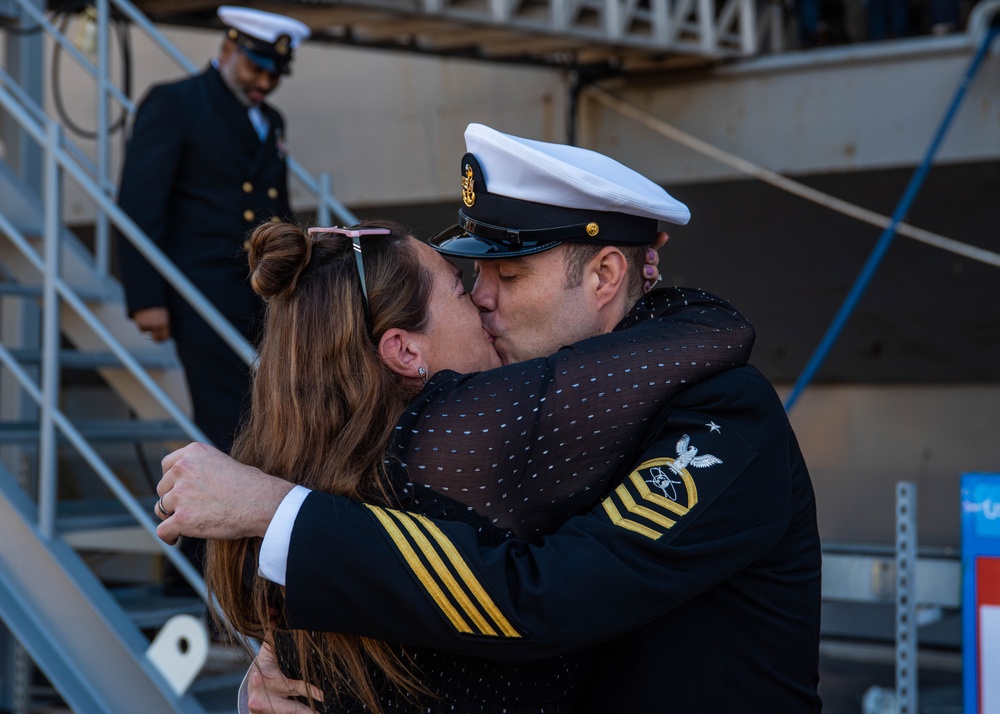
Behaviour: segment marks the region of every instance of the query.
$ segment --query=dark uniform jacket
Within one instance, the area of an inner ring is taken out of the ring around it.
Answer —
[[[266,103],[260,106],[271,127],[267,137],[261,142],[248,117],[247,110],[226,86],[218,71],[211,66],[202,73],[180,81],[154,86],[139,106],[126,152],[118,204],[225,316],[247,336],[261,306],[249,287],[247,262],[243,245],[249,231],[262,221],[290,216],[283,138],[285,124],[280,113]],[[119,238],[120,268],[130,315],[142,308],[164,306],[174,312],[191,310],[123,236]]]
[[[680,392],[650,429],[643,455],[626,469],[620,484],[592,512],[572,518],[538,544],[516,539],[499,542],[466,523],[436,520],[315,492],[307,497],[294,524],[287,563],[286,602],[289,625],[296,628],[339,631],[505,661],[538,659],[606,641],[584,710],[596,712],[812,712],[821,709],[817,695],[821,563],[813,492],[805,465],[778,397],[757,369],[736,368]]]

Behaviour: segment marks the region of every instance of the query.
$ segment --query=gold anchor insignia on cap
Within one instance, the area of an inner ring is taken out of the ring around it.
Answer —
[[[598,224],[594,222],[587,223],[586,230],[588,236],[592,237],[596,236],[599,232],[599,228]]]
[[[461,179],[462,185],[462,196],[463,202],[466,207],[471,207],[474,205],[476,198],[474,191],[474,186],[473,171],[470,165],[466,163],[465,170],[465,176]]]
[[[230,28],[227,33],[230,40],[235,40],[237,39],[239,34],[237,30]]]
[[[287,35],[280,35],[274,43],[275,50],[281,55],[286,55],[289,53],[290,45],[290,37]]]

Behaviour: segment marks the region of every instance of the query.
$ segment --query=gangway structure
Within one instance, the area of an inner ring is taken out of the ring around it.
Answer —
[[[313,0],[309,2],[257,2],[254,7],[289,14],[313,28],[312,41],[401,50],[437,55],[571,67],[605,67],[615,71],[654,66],[689,66],[757,55],[761,47],[780,42],[780,22],[772,7],[753,0],[347,0]],[[137,6],[158,22],[201,25],[211,24],[217,3],[195,0],[178,4],[167,0],[140,0]]]

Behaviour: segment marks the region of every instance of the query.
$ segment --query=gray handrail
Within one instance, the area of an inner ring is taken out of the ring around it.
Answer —
[[[208,441],[207,437],[199,429],[148,374],[139,363],[114,337],[65,281],[56,277],[54,284],[58,294],[84,321],[91,330],[103,341],[122,364],[142,385],[169,415],[193,440]],[[0,212],[0,229],[23,255],[41,272],[45,270],[44,262],[17,228]]]
[[[44,256],[39,256],[19,230],[0,213],[0,227],[15,246],[43,276],[43,354],[42,387],[38,387],[6,348],[0,344],[0,361],[8,368],[28,394],[41,408],[41,426],[39,496],[39,528],[44,537],[54,537],[56,504],[55,427],[63,434],[160,547],[195,590],[204,593],[204,584],[197,572],[180,553],[158,540],[155,531],[156,525],[145,506],[136,499],[57,407],[56,396],[58,385],[58,299],[65,301],[194,440],[206,440],[204,435],[156,384],[139,364],[100,322],[94,314],[59,276],[58,251],[60,224],[58,213],[61,160],[67,160],[61,153],[60,126],[50,121],[46,129],[45,154],[45,200]],[[0,90],[0,105],[9,98]],[[5,106],[8,110],[21,108],[14,106]],[[107,200],[97,189],[90,188]],[[29,132],[35,127],[24,126]]]
[[[157,266],[163,276],[170,284],[249,366],[256,362],[256,352],[249,343],[219,311],[145,234],[126,213],[95,185],[91,178],[59,144],[52,148],[55,158],[61,168],[69,173],[100,209],[106,213],[123,235],[131,241],[144,257]],[[30,136],[41,145],[48,145],[46,131],[33,120],[24,109],[15,102],[11,94],[0,86],[0,103]]]
[[[126,508],[144,530],[149,533],[162,552],[178,569],[186,580],[205,598],[205,588],[203,579],[180,551],[162,542],[156,534],[156,527],[148,508],[132,495],[89,443],[58,408],[53,408],[51,416],[53,424],[77,450],[115,496]],[[42,392],[6,347],[0,344],[0,363],[9,370],[35,403],[41,405],[44,398]],[[46,537],[51,537],[51,533],[45,533]]]
[[[24,0],[15,0],[19,7],[30,16],[32,20],[45,29],[46,33],[56,41],[64,51],[68,52],[84,69],[96,79],[99,75],[99,71],[73,43],[51,23],[42,11]],[[134,103],[117,86],[110,84],[108,89],[116,100],[131,113],[134,109]],[[100,21],[106,22],[106,18],[101,18]]]
[[[292,157],[288,156],[286,160],[289,171],[311,192],[318,197],[318,212],[320,216],[325,211],[330,212],[337,217],[338,222],[342,225],[349,226],[357,224],[358,220],[356,216],[331,194],[323,190],[322,183],[315,178]],[[322,222],[329,226],[329,219]],[[328,184],[329,174],[323,174],[327,179]]]
[[[24,108],[31,113],[38,124],[42,126],[47,118],[43,110],[38,104],[4,69],[0,66],[0,87],[5,87]],[[97,175],[98,170],[97,166],[81,149],[71,142],[64,142],[63,147],[72,154],[76,161],[93,175]]]
[[[58,124],[48,119],[44,110],[5,72],[0,71],[0,105],[32,139],[44,148],[46,174],[44,204],[45,256],[39,255],[16,226],[0,213],[0,229],[42,276],[44,308],[42,385],[38,387],[6,348],[0,344],[0,359],[41,409],[41,434],[39,472],[39,527],[46,538],[55,535],[55,431],[61,433],[76,449],[198,593],[205,595],[204,581],[182,554],[158,540],[153,519],[57,407],[59,299],[73,310],[192,440],[209,441],[203,433],[156,383],[58,274],[58,234],[61,229],[60,172],[68,173],[96,205],[104,230],[99,230],[96,259],[106,270],[108,218],[166,280],[250,367],[256,363],[256,353],[252,346],[114,201],[114,187],[107,178],[107,158],[99,156],[97,166],[71,141],[64,140]],[[111,97],[132,113],[136,105],[107,79],[107,0],[100,1],[101,69],[95,68],[39,10],[17,0],[28,16],[45,29],[99,84],[100,127],[107,125],[107,98]],[[321,215],[333,212],[345,223],[357,223],[353,215],[329,194],[329,177],[317,181],[295,161],[289,160],[289,171],[317,196]],[[133,6],[120,0],[110,1],[190,74],[196,69]],[[107,141],[101,141],[101,151],[107,151]]]

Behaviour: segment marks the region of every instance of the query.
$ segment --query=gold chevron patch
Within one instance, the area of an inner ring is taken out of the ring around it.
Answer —
[[[365,504],[367,508],[374,514],[405,561],[432,600],[459,633],[514,638],[522,636],[510,623],[488,593],[449,538],[429,519],[420,515]]]
[[[673,466],[676,460],[672,458],[657,458],[641,463],[601,504],[611,521],[616,525],[654,540],[658,539],[697,504],[698,496],[695,482],[686,468]]]

